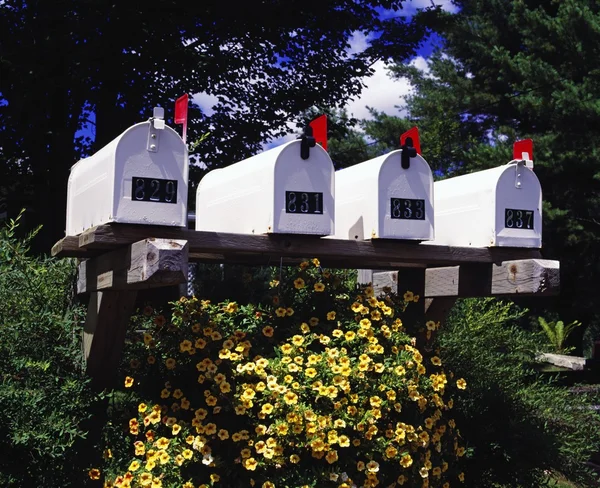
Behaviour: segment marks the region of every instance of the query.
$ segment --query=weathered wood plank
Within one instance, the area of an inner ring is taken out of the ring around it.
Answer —
[[[135,306],[137,290],[128,290],[126,291],[112,291],[96,292],[91,294],[83,335],[83,345],[85,356],[87,373],[92,379],[92,387],[99,391],[114,385],[115,376],[120,360],[127,327]]]
[[[188,240],[190,260],[223,261],[224,257],[235,262],[266,265],[279,265],[283,257],[290,264],[304,258],[319,257],[324,267],[392,269],[409,265],[451,265],[463,263],[490,263],[510,260],[541,257],[538,249],[491,248],[463,248],[444,246],[420,245],[416,243],[390,240],[354,241],[294,235],[246,235],[196,231],[181,228],[117,224],[94,227],[79,236],[80,248],[72,249],[72,238],[67,238],[56,245],[57,256],[88,257],[102,251],[117,249],[150,236],[160,238]]]
[[[491,295],[511,295],[534,294],[555,295],[559,293],[560,289],[560,264],[558,261],[538,259],[533,259],[529,260],[508,261],[493,267]]]
[[[77,290],[79,294],[95,291],[137,289],[178,285],[187,281],[188,263],[188,244],[185,240],[162,239],[148,238],[127,246],[90,259],[79,264]]]
[[[424,293],[426,298],[443,297],[466,297],[536,295],[557,295],[560,290],[560,266],[558,261],[535,259],[505,261],[499,264],[467,263],[459,266],[432,268],[426,269],[425,289]],[[385,286],[390,286],[395,290],[398,279],[398,271],[382,271],[373,273],[372,280],[376,292]]]

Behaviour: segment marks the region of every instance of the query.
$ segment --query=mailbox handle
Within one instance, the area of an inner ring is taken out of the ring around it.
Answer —
[[[403,169],[410,169],[410,158],[417,156],[417,150],[413,146],[413,141],[412,137],[407,137],[404,144],[401,147],[402,152],[401,155],[401,165]]]
[[[303,134],[298,138],[301,140],[300,153],[302,159],[305,160],[309,159],[310,153],[310,148],[315,147],[316,145],[316,140],[313,135],[313,128],[309,125],[305,127]]]

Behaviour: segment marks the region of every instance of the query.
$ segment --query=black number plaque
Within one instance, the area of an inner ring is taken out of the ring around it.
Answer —
[[[286,191],[285,205],[286,207],[286,213],[301,214],[323,214],[323,193],[319,192]]]
[[[505,211],[505,228],[510,228],[527,229],[531,230],[534,229],[534,211],[528,210],[515,209],[511,209],[507,208]]]
[[[425,200],[421,199],[391,198],[390,214],[392,219],[421,220],[425,220]]]
[[[169,203],[177,203],[177,190],[178,180],[171,180],[142,177],[132,177],[132,200],[137,201]]]

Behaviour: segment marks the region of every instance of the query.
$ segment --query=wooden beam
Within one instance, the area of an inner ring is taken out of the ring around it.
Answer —
[[[540,258],[540,251],[535,249],[495,248],[465,248],[427,245],[395,240],[380,240],[356,241],[333,239],[324,239],[314,236],[292,235],[247,235],[197,231],[182,228],[118,224],[97,226],[79,235],[79,246],[75,250],[72,237],[65,238],[55,245],[53,253],[57,256],[87,257],[128,245],[150,236],[170,239],[185,240],[189,241],[189,255],[191,260],[223,262],[224,257],[229,262],[234,262],[267,265],[279,265],[283,258],[288,265],[305,258],[318,257],[325,267],[391,269],[413,265],[452,265],[464,263],[491,263],[517,259]]]
[[[535,259],[513,260],[495,264],[468,263],[450,267],[428,268],[425,272],[425,287],[424,294],[425,298],[446,297],[519,296],[524,295],[557,295],[560,290],[560,267],[558,261]],[[372,281],[377,294],[383,287],[388,286],[400,293],[398,271],[381,271],[372,273]]]
[[[113,291],[95,292],[91,294],[83,335],[83,346],[86,362],[88,375],[92,378],[92,385],[95,390],[100,391],[113,386],[120,359],[128,324],[135,307],[136,290],[119,291]]]
[[[159,239],[148,238],[130,245],[82,262],[78,265],[78,275],[77,290],[79,294],[89,292],[105,290],[126,290],[170,286],[187,282],[188,262],[188,244],[185,240]]]

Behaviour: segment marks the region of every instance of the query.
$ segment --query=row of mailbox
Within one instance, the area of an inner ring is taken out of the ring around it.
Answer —
[[[514,160],[506,165],[434,183],[431,171],[426,161],[418,154],[401,162],[402,149],[336,172],[328,153],[318,145],[309,149],[307,160],[301,157],[302,140],[295,140],[225,168],[211,171],[198,184],[196,204],[196,230],[249,234],[305,234],[350,239],[407,239],[442,245],[487,247],[498,246],[541,248],[541,186],[536,176],[523,160]],[[67,235],[76,235],[94,226],[112,222],[187,227],[188,159],[187,147],[179,135],[158,117],[134,125],[95,154],[74,164],[69,178],[67,212]]]

